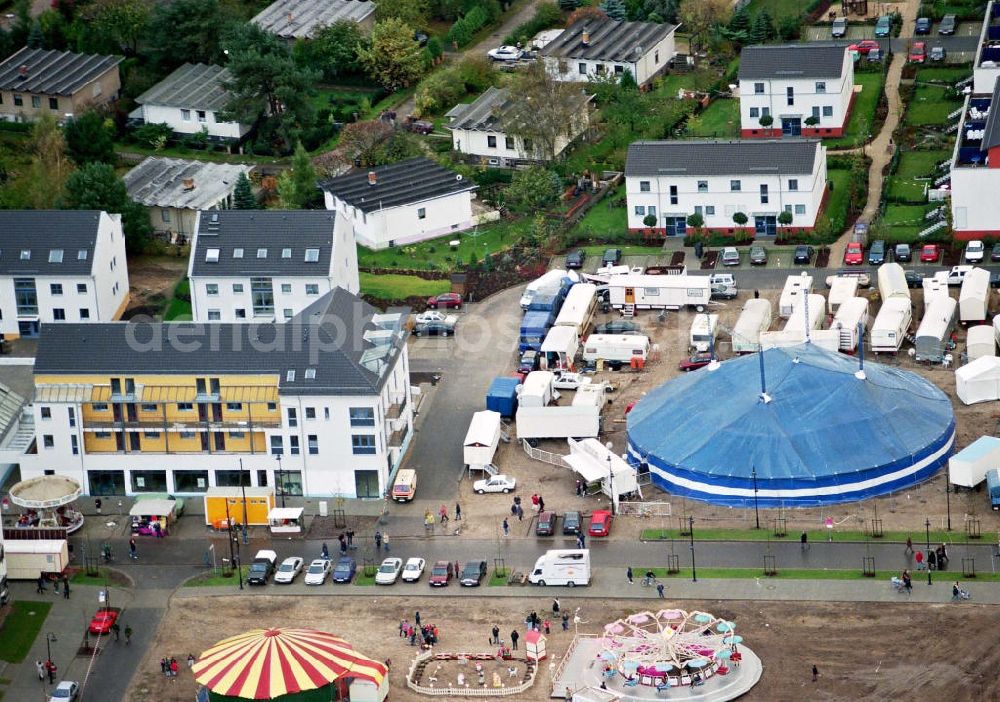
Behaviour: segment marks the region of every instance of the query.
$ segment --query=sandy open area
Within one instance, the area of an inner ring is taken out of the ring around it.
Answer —
[[[763,660],[764,672],[759,685],[743,699],[752,701],[829,700],[945,699],[955,702],[1000,699],[1000,652],[991,626],[991,609],[974,605],[937,605],[921,606],[874,604],[823,605],[790,603],[719,602],[683,602],[685,609],[701,609],[735,621],[747,644]],[[523,617],[533,608],[543,614],[552,604],[548,597],[488,600],[489,588],[482,590],[483,597],[454,599],[380,596],[373,586],[371,597],[278,597],[274,596],[175,598],[156,639],[134,677],[127,700],[133,702],[193,700],[196,684],[183,661],[190,651],[196,656],[219,640],[257,626],[313,626],[344,637],[361,652],[377,659],[392,658],[390,700],[415,702],[421,697],[405,687],[405,672],[416,650],[397,636],[399,621],[420,611],[422,621],[440,627],[439,651],[487,650],[490,626],[497,621],[505,638],[513,627],[524,632]],[[563,609],[581,607],[581,632],[597,633],[605,623],[645,607],[643,602],[624,600],[601,601],[561,597]],[[534,688],[518,699],[540,702],[549,698],[550,667],[543,665]],[[571,632],[554,631],[547,642],[551,658],[557,664],[573,637]],[[175,656],[183,669],[177,679],[167,679],[160,674],[158,662],[162,656]],[[811,681],[810,668],[817,664],[821,675],[817,684]]]

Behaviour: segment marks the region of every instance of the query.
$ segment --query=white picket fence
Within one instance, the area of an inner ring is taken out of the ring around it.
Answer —
[[[627,501],[620,501],[618,504],[618,513],[621,515],[627,515],[645,517],[670,517],[672,514],[671,503],[667,502],[649,502]]]
[[[507,685],[500,687],[479,687],[476,681],[471,681],[468,686],[459,687],[455,686],[436,687],[418,684],[413,679],[417,668],[420,663],[436,657],[443,658],[444,654],[437,654],[432,650],[428,650],[416,656],[411,663],[407,675],[407,686],[417,693],[432,696],[489,697],[503,697],[521,694],[534,685],[538,669],[537,661],[532,669],[531,674],[527,679],[516,685]],[[451,654],[448,654],[447,658],[451,659]]]

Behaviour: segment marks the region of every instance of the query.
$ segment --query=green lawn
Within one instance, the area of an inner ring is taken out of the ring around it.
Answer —
[[[221,572],[208,572],[194,577],[188,580],[184,583],[184,587],[223,586],[231,586],[238,589],[239,582],[234,571],[228,576],[224,576]],[[250,587],[246,582],[246,575],[250,566],[244,565],[239,568],[241,568],[244,588]]]
[[[924,220],[924,214],[930,209],[930,205],[901,205],[893,203],[887,203],[882,222],[889,227],[887,237],[891,242],[914,242],[918,233],[930,224]]]
[[[576,231],[585,236],[603,236],[614,233],[620,233],[627,230],[627,211],[625,206],[614,206],[615,202],[625,197],[625,185],[621,184],[615,191],[591,208],[575,227]]]
[[[105,568],[99,568],[97,576],[88,575],[84,569],[77,572],[70,578],[70,582],[74,584],[87,585],[95,585],[104,586],[108,581],[109,570]]]
[[[902,153],[896,172],[887,179],[887,194],[890,200],[899,200],[907,202],[922,202],[924,198],[924,188],[928,181],[919,179],[927,179],[933,175],[937,164],[949,158],[952,153],[942,150],[916,151],[907,150]]]
[[[751,18],[765,8],[776,23],[782,17],[790,15],[794,16],[798,16],[804,13],[806,4],[797,0],[753,0],[746,6]]]
[[[771,528],[751,529],[695,528],[695,536],[697,541],[799,541],[802,531],[790,529],[785,537],[775,537]],[[864,542],[867,536],[860,530],[835,529],[831,532],[825,529],[807,529],[808,541],[817,543],[832,540],[838,542]],[[641,530],[640,541],[656,541],[673,540],[686,541],[690,537],[681,535],[678,529],[649,528]],[[872,542],[892,542],[905,543],[907,537],[911,537],[915,542],[926,537],[923,531],[911,532],[885,532],[884,536]],[[955,543],[955,538],[964,538],[964,533],[960,531],[949,532],[942,530],[929,532],[931,543]],[[761,516],[762,525],[771,526],[771,521]]]
[[[401,300],[410,296],[428,297],[450,291],[451,287],[449,280],[426,280],[417,276],[397,274],[375,274],[360,272],[360,292],[382,300]]]
[[[513,222],[499,222],[481,226],[469,231],[452,234],[428,241],[376,251],[358,246],[359,267],[364,268],[393,268],[417,270],[451,270],[466,265],[474,251],[479,261],[488,253],[495,253],[516,243],[525,227],[531,225],[528,220]],[[454,249],[448,244],[455,239],[460,242]]]
[[[190,301],[190,283],[185,277],[177,283],[174,289],[174,295],[168,303],[163,316],[164,321],[190,321],[192,318],[192,304]]]
[[[374,569],[370,574],[366,574],[363,570],[358,570],[352,584],[360,586],[375,586],[375,576],[378,569]]]
[[[938,82],[952,84],[971,75],[972,69],[967,65],[962,66],[925,66],[918,69],[916,76],[917,82]]]
[[[0,633],[0,660],[6,661],[10,663],[19,663],[24,660],[43,626],[52,604],[48,602],[25,601],[14,601]]]
[[[491,572],[487,585],[490,586],[505,586],[507,583],[507,579],[509,575],[509,571],[503,570],[503,571],[495,569]]]
[[[364,99],[368,99],[370,108],[374,99],[380,92],[378,88],[361,86],[348,88],[333,87],[324,85],[316,85],[316,95],[311,97],[311,101],[317,110],[328,109],[334,109],[338,106],[347,103],[359,103]]]
[[[880,72],[860,72],[855,74],[855,84],[863,87],[857,94],[849,117],[844,136],[832,139],[825,139],[824,143],[830,148],[854,147],[861,144],[866,136],[865,132],[872,133],[874,126],[875,114],[879,100],[884,88],[884,75]]]
[[[700,115],[690,117],[687,123],[687,136],[692,137],[705,137],[726,139],[739,137],[740,129],[739,101],[734,99],[722,98],[714,100]]]
[[[962,105],[960,101],[945,99],[949,89],[938,86],[922,84],[916,86],[914,95],[908,106],[904,122],[909,126],[921,126],[946,125],[948,115]]]
[[[828,179],[833,183],[833,189],[828,198],[824,215],[829,221],[835,237],[846,227],[848,207],[848,183],[850,179],[850,169],[828,169]]]

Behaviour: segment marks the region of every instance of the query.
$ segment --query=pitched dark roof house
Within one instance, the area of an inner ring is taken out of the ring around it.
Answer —
[[[612,20],[583,19],[574,23],[543,48],[541,54],[547,57],[594,60],[627,63],[636,62],[641,56],[676,30],[676,25],[645,22],[624,22]]]
[[[359,169],[320,183],[321,188],[349,205],[367,213],[378,210],[421,202],[460,192],[476,190],[478,185],[424,157],[417,157],[386,166],[377,167],[367,171]]]
[[[741,50],[738,80],[808,79],[813,78],[835,78],[842,75],[848,44],[841,42],[812,42],[791,44],[746,46]]]
[[[79,210],[0,210],[0,275],[90,275],[94,262],[94,252],[99,232],[101,211]]]
[[[690,140],[680,141],[641,141],[632,143],[628,150],[625,176],[708,176],[784,174],[811,174],[822,143],[817,140],[782,139],[776,140],[709,141]]]
[[[124,59],[120,56],[110,56],[64,52],[53,50],[31,49],[25,47],[0,63],[0,90],[47,95],[70,96],[115,67]]]
[[[135,99],[139,105],[154,105],[216,111],[224,109],[229,99],[229,93],[225,86],[226,82],[231,80],[231,76],[226,68],[214,65],[185,63],[161,81]]]

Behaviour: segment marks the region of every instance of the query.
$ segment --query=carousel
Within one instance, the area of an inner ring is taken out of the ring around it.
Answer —
[[[201,654],[192,669],[196,681],[208,691],[207,699],[217,702],[240,700],[271,700],[281,702],[330,702],[334,700],[350,700],[354,702],[383,702],[388,692],[388,677],[386,665],[358,653],[345,640],[328,633],[308,628],[274,628],[253,630],[221,641]]]
[[[24,510],[14,523],[17,528],[64,529],[71,534],[83,526],[84,520],[83,514],[73,508],[72,504],[82,493],[82,488],[79,482],[69,477],[57,475],[46,475],[19,482],[12,487],[9,493],[10,502]]]

